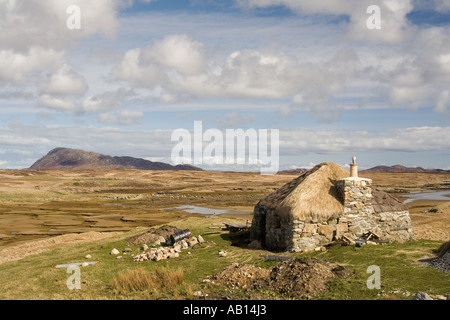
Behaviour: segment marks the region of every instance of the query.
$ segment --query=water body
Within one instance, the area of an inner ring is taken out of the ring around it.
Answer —
[[[179,206],[172,209],[177,209],[182,210],[189,213],[195,213],[207,215],[211,215],[230,214],[245,214],[247,213],[227,210],[225,209],[215,209],[211,208],[194,206],[190,205],[182,205],[184,206]]]
[[[450,190],[445,190],[447,191],[413,191],[406,195],[402,195],[402,197],[408,198],[402,203],[407,203],[418,200],[439,200],[450,201]]]

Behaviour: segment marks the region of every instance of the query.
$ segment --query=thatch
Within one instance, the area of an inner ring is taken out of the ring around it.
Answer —
[[[408,210],[407,206],[402,203],[392,196],[382,191],[372,187],[372,204],[375,213],[386,212],[395,212],[406,211]]]
[[[286,184],[263,199],[258,203],[255,209],[263,207],[270,211],[275,211],[281,217],[287,217],[289,216],[303,220],[313,217],[321,219],[327,219],[333,216],[341,216],[344,212],[343,202],[337,188],[337,182],[342,179],[349,177],[349,172],[337,164],[325,162],[320,164]],[[405,211],[408,208],[391,196],[382,191],[372,188],[372,192],[373,196],[372,203],[375,212]]]
[[[344,209],[336,187],[337,181],[349,176],[349,172],[338,165],[333,163],[322,163],[295,179],[281,187],[281,188],[270,194],[260,202],[257,206],[263,206],[270,210],[271,209],[276,210],[278,215],[282,216],[286,216],[290,215],[300,219],[305,219],[308,217],[315,216],[319,218],[326,218],[343,213]]]

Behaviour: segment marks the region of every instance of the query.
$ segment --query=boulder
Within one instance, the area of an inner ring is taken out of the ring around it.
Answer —
[[[157,240],[161,243],[159,244],[162,244],[166,242],[166,240],[163,236],[159,236]]]
[[[417,292],[412,300],[433,300],[427,293],[423,292]]]
[[[192,247],[198,244],[199,243],[197,238],[195,237],[193,237],[187,241],[189,247]]]
[[[110,254],[115,255],[117,255],[121,253],[115,248],[113,248],[111,252],[110,253]]]
[[[219,250],[219,256],[223,257],[227,256],[227,252],[221,250],[220,252]]]

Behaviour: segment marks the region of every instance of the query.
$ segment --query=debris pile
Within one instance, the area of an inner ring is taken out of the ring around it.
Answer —
[[[146,232],[126,239],[127,244],[129,245],[149,244],[153,247],[162,243],[166,243],[170,241],[170,236],[180,230],[174,226],[164,225],[157,229],[153,228],[150,229]]]
[[[211,278],[212,282],[215,283],[221,284],[233,289],[240,288],[253,288],[257,287],[259,282],[269,278],[270,270],[256,267],[252,265],[234,263],[227,267],[212,277]]]
[[[200,243],[204,243],[204,239],[200,236],[196,237],[192,237],[188,239],[184,239],[180,241],[175,243],[172,247],[154,247],[150,248],[146,247],[146,252],[140,254],[133,257],[133,262],[141,262],[150,260],[157,261],[166,259],[171,258],[171,259],[179,257],[179,253],[180,253],[182,249],[186,249],[191,248],[195,246]]]
[[[306,261],[297,258],[285,261],[270,270],[249,265],[232,264],[210,278],[212,282],[232,288],[243,288],[269,290],[297,298],[309,298],[319,294],[328,289],[328,282],[333,279],[338,278],[346,278],[352,275],[355,271],[343,267],[328,261],[312,258]]]
[[[438,257],[430,260],[428,262],[429,266],[430,266],[438,270],[445,272],[450,272],[450,240],[442,245],[441,246],[438,250]]]
[[[283,294],[300,298],[309,298],[327,290],[329,281],[336,278],[347,278],[353,274],[353,270],[348,269],[330,262],[323,260],[313,258],[307,261],[296,259],[288,260],[274,267],[270,274],[270,279],[268,284],[271,290]]]

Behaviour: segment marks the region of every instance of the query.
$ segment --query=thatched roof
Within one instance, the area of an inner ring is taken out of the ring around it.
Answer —
[[[344,214],[344,207],[337,188],[337,181],[349,177],[349,172],[337,164],[324,162],[320,164],[286,184],[263,199],[257,205],[257,207],[264,207],[270,210],[275,210],[280,217],[292,216],[300,219],[304,219],[314,217],[327,219],[333,216],[338,216]],[[374,197],[372,203],[376,212],[399,211],[407,210],[405,206],[394,198],[382,191],[372,188]]]

